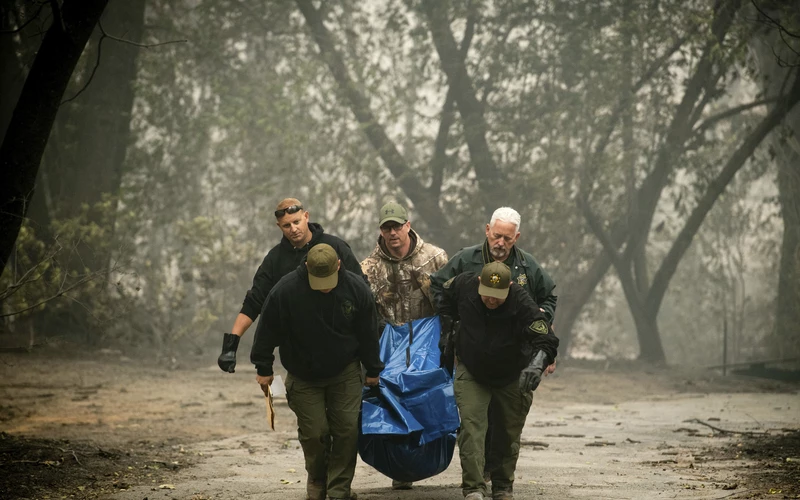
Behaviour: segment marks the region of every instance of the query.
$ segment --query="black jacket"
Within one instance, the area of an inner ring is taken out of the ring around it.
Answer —
[[[273,375],[274,347],[280,347],[281,363],[292,375],[304,380],[312,381],[335,376],[354,360],[360,360],[365,368],[367,377],[377,377],[384,367],[379,356],[378,338],[375,334],[376,314],[374,299],[369,287],[360,276],[340,268],[338,285],[328,293],[312,290],[308,281],[308,275],[305,265],[301,265],[293,272],[286,275],[275,285],[266,302],[256,332],[251,352],[251,362],[256,365],[258,374],[264,376]]]
[[[309,223],[309,228],[312,233],[312,238],[303,248],[295,249],[284,235],[279,243],[270,250],[259,267],[253,279],[253,285],[246,295],[240,312],[255,321],[262,309],[270,291],[280,279],[298,267],[305,259],[310,248],[319,243],[325,243],[333,247],[341,259],[342,267],[364,277],[360,264],[345,241],[335,236],[325,233],[321,225],[317,223]]]
[[[544,350],[549,358],[547,364],[551,363],[556,358],[558,342],[544,314],[526,291],[513,282],[506,301],[495,310],[488,309],[483,303],[478,293],[479,273],[467,272],[461,274],[444,284],[439,313],[461,321],[455,344],[456,354],[459,362],[464,363],[478,382],[494,386],[507,385],[518,378],[522,369],[528,365],[533,354],[539,350]]]

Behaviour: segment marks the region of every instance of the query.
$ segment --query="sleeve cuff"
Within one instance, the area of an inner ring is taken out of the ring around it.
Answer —
[[[271,366],[261,365],[256,365],[257,374],[260,376],[272,376],[273,374],[273,370]]]
[[[260,314],[260,310],[255,307],[249,305],[245,302],[241,308],[240,313],[245,315],[249,317],[254,323]]]

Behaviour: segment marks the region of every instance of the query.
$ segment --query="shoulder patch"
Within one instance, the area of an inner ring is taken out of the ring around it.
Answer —
[[[545,320],[535,320],[528,328],[535,333],[540,334],[548,334],[548,328],[547,324]]]
[[[455,278],[455,277],[448,279],[443,285],[443,288],[448,289],[450,288]]]

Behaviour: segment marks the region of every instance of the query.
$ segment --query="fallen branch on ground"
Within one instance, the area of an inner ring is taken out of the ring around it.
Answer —
[[[684,421],[684,423],[695,423],[703,425],[708,427],[717,432],[724,434],[733,434],[756,435],[766,435],[769,433],[765,431],[738,431],[723,429],[712,425],[698,419],[689,419]]]

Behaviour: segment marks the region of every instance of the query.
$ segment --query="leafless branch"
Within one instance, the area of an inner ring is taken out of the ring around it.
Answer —
[[[78,287],[91,281],[101,274],[105,273],[96,272],[85,276],[80,280],[72,284],[65,289],[59,289],[56,293],[49,297],[45,298],[30,306],[10,313],[0,314],[0,318],[15,316],[36,308],[43,304],[60,297],[66,293]]]
[[[15,29],[11,30],[0,30],[0,34],[12,34],[20,32],[27,26],[31,23],[38,18],[46,2],[41,2],[35,14],[22,24]]]
[[[751,0],[752,5],[754,6],[761,16],[763,16],[766,20],[768,25],[778,29],[780,33],[788,35],[793,38],[797,38],[800,39],[800,34],[794,33],[785,28],[779,21],[773,18],[762,9],[758,5],[755,0]]]
[[[151,48],[166,45],[178,43],[187,43],[189,39],[184,39],[172,40],[164,42],[160,42],[151,44],[144,44],[125,39],[110,35],[103,29],[102,25],[98,20],[98,26],[102,34],[102,36],[116,41],[139,47],[144,48]]]
[[[0,293],[0,303],[4,302],[20,290],[44,278],[45,270],[41,267],[48,263],[58,266],[56,256],[64,251],[73,256],[79,256],[78,248],[82,242],[81,238],[75,241],[67,248],[62,244],[56,235],[55,242],[47,250],[37,263],[33,265],[19,278]],[[57,285],[57,290],[47,297],[39,300],[34,304],[21,310],[0,314],[0,318],[15,316],[36,308],[50,301],[63,296],[85,307],[78,299],[65,294],[90,282],[106,278],[112,274],[123,269],[123,265],[118,260],[114,260],[109,269],[91,272],[80,276],[78,280],[68,284],[68,280],[72,277],[68,272],[63,272],[60,281]]]
[[[151,44],[143,44],[111,35],[106,32],[98,20],[98,27],[101,33],[101,36],[98,42],[97,49],[97,56],[95,64],[85,84],[71,97],[61,102],[62,105],[74,100],[84,92],[88,87],[93,79],[100,64],[102,43],[106,38],[131,45],[144,48],[148,48],[177,43],[185,43],[189,41],[186,39],[173,40]]]
[[[717,432],[724,434],[731,434],[754,435],[765,435],[769,432],[743,431],[736,431],[724,429],[714,426],[698,419],[694,418],[683,421],[686,423],[694,423],[706,426]]]
[[[758,107],[779,101],[777,97],[771,97],[733,107],[710,117],[703,121],[694,129],[694,133],[699,133],[709,128],[719,122],[726,119],[756,107]]]
[[[697,29],[697,25],[693,25],[691,29],[686,34],[675,41],[662,55],[655,59],[637,81],[632,85],[628,94],[619,101],[613,110],[607,122],[606,127],[595,148],[591,163],[595,163],[607,146],[622,114],[631,104],[632,99],[644,85],[648,83],[663,66],[684,43],[694,34]]]
[[[788,29],[777,19],[769,15],[765,10],[760,7],[755,0],[750,1],[760,16],[758,20],[770,28],[776,29],[785,47],[796,56],[800,57],[800,52],[792,45],[795,45],[791,39],[800,39],[800,34],[793,32]],[[800,66],[800,61],[789,62],[780,54],[776,51],[775,47],[771,47],[772,53],[780,67],[791,68]]]
[[[101,56],[102,43],[105,37],[102,35],[98,42],[97,49],[97,56],[95,64],[86,82],[81,89],[80,89],[71,97],[62,101],[59,105],[62,105],[72,101],[82,94],[86,90],[93,79],[100,64]]]

